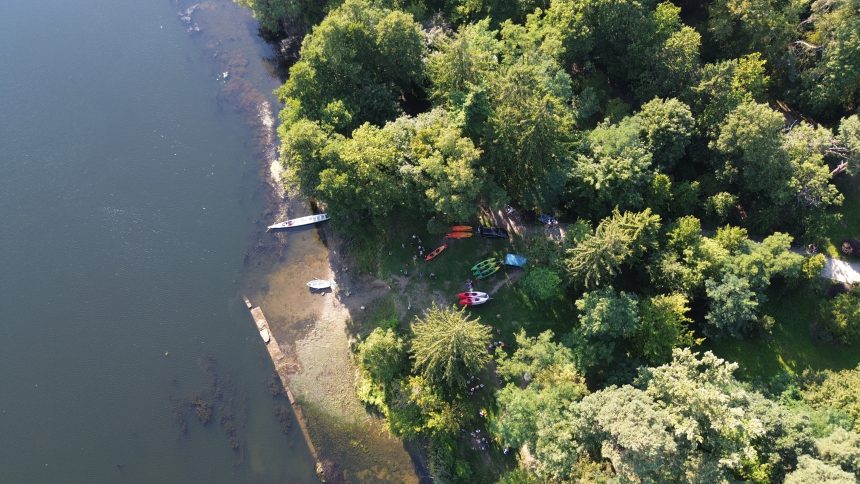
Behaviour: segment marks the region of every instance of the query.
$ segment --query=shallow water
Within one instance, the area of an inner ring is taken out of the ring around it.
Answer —
[[[315,482],[311,457],[296,426],[284,435],[274,413],[277,402],[266,389],[272,366],[238,294],[245,256],[259,228],[258,217],[263,209],[256,135],[225,92],[212,34],[189,34],[176,15],[181,6],[171,0],[44,0],[3,0],[0,9],[0,231],[0,482],[110,481],[155,482]],[[234,49],[247,50],[249,82],[265,82],[259,44],[223,39]],[[186,402],[197,396],[215,406],[209,425],[203,425]],[[247,18],[236,17],[238,37],[254,39]],[[235,15],[234,8],[212,9],[208,15]],[[227,6],[229,0],[212,0],[208,4]]]

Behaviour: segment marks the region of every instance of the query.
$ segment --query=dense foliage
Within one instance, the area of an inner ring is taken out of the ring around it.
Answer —
[[[495,211],[509,204],[524,212],[551,213],[563,219],[563,238],[531,233],[520,245],[530,262],[517,287],[534,304],[557,304],[569,310],[553,331],[536,331],[526,322],[504,336],[513,348],[498,352],[491,329],[463,312],[434,306],[401,331],[376,329],[358,346],[359,397],[386,417],[390,431],[405,438],[428,438],[429,470],[439,482],[471,480],[474,470],[467,453],[491,445],[519,455],[520,469],[503,473],[502,482],[628,481],[655,482],[774,482],[851,481],[860,476],[860,449],[857,370],[812,375],[778,398],[769,388],[740,381],[736,364],[689,349],[706,342],[758,341],[765,352],[770,333],[781,328],[770,301],[774,294],[801,287],[815,298],[824,291],[814,282],[827,259],[802,255],[801,247],[829,247],[855,209],[843,207],[860,171],[860,8],[859,0],[717,0],[679,3],[603,0],[239,0],[252,8],[266,30],[287,35],[308,32],[279,96],[284,105],[279,132],[287,182],[326,207],[336,225],[349,236],[387,231],[396,216],[427,223],[429,231],[448,223],[474,220],[480,207]],[[856,290],[816,302],[810,325],[835,349],[860,341],[860,293]],[[479,410],[493,438],[464,434]]]

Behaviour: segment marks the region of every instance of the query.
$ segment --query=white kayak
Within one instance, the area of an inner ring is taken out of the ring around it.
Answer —
[[[326,289],[335,286],[336,282],[333,280],[326,280],[316,279],[310,281],[306,283],[308,287],[315,290]]]
[[[311,215],[288,220],[287,221],[278,223],[268,226],[267,230],[291,228],[313,224],[329,220],[328,214],[323,213],[321,214]]]

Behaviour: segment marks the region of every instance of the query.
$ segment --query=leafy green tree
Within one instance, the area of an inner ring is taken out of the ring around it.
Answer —
[[[481,372],[490,360],[487,350],[491,337],[491,329],[467,317],[465,311],[452,308],[440,308],[434,305],[412,324],[413,337],[411,342],[415,371],[423,377],[429,385],[441,388],[448,392],[456,392],[466,387],[468,377]]]
[[[782,131],[784,127],[784,119],[781,114],[771,109],[765,104],[743,103],[736,108],[726,119],[720,130],[720,134],[713,146],[723,156],[724,164],[721,174],[726,180],[736,182],[741,189],[741,198],[749,202],[757,228],[766,229],[778,222],[780,210],[790,203],[791,192],[789,188],[793,172],[793,168],[788,155],[782,144]]]
[[[671,360],[673,348],[690,347],[703,341],[695,337],[690,327],[693,321],[686,315],[690,311],[688,299],[683,294],[670,294],[668,295],[658,295],[642,301],[639,312],[641,320],[635,337],[643,357],[649,364],[662,364]]]
[[[652,29],[651,35],[640,40],[641,46],[631,48],[635,53],[641,53],[638,61],[642,67],[636,82],[636,94],[638,99],[643,100],[655,97],[677,96],[693,82],[700,67],[699,51],[701,44],[701,35],[691,27],[683,25],[680,18],[681,9],[670,2],[664,2],[657,5],[655,11],[651,13],[649,20],[646,25]]]
[[[782,148],[782,131],[784,127],[784,119],[781,114],[771,109],[765,104],[743,103],[729,115],[721,128],[720,135],[714,146],[719,152],[730,158],[725,170],[728,177],[737,179],[743,190],[747,193],[763,195],[774,201],[781,202],[779,191],[787,186],[791,171],[787,154]]]
[[[599,153],[594,156],[579,156],[573,164],[572,181],[581,198],[590,208],[588,213],[599,216],[609,213],[614,206],[624,210],[634,210],[641,209],[644,201],[644,195],[654,175],[651,165],[652,155],[639,146],[626,149],[619,154],[605,154]]]
[[[298,21],[307,25],[313,25],[323,17],[323,6],[327,3],[314,0],[233,0],[237,3],[251,9],[255,17],[268,32],[277,34],[282,32],[286,24],[291,24]]]
[[[800,278],[804,260],[803,256],[792,251],[791,246],[793,239],[790,235],[777,232],[767,237],[760,243],[749,240],[743,240],[739,245],[733,256],[726,259],[723,267],[727,271],[749,281],[751,288],[761,294],[765,291],[774,277],[780,276],[786,281],[795,281]]]
[[[854,430],[860,433],[860,394],[856,390],[860,384],[860,366],[853,369],[847,369],[839,371],[832,371],[828,370],[813,375],[806,384],[802,392],[803,401],[817,409],[834,409],[845,413],[853,420]]]
[[[485,171],[479,167],[480,152],[468,138],[464,137],[452,116],[440,108],[413,118],[403,116],[383,129],[395,132],[394,138],[398,144],[408,144],[399,167],[399,173],[424,197],[419,197],[424,212],[447,221],[465,220],[471,216],[485,188]]]
[[[860,476],[860,434],[846,430],[841,428],[837,428],[827,437],[816,440],[816,445],[817,453],[823,461],[839,466],[843,470],[854,474]]]
[[[785,482],[787,484],[804,484],[812,482],[819,482],[831,484],[852,484],[856,483],[856,479],[854,475],[844,471],[835,465],[828,464],[812,457],[805,455],[799,458],[798,468],[787,476]]]
[[[696,118],[696,123],[701,133],[713,139],[718,137],[722,125],[727,115],[744,102],[761,102],[765,100],[766,90],[770,80],[765,71],[765,62],[757,52],[743,57],[712,64],[706,64],[701,71],[698,84],[692,88],[693,103],[691,105]]]
[[[580,314],[578,326],[574,328],[573,337],[578,368],[588,370],[603,362],[612,361],[616,343],[632,335],[640,328],[640,318],[637,306],[638,302],[635,296],[624,292],[617,292],[609,286],[604,288],[584,293],[582,297],[576,301],[576,306]]]
[[[797,96],[806,108],[817,114],[828,116],[832,111],[847,110],[857,107],[860,102],[860,57],[857,53],[858,32],[860,32],[860,8],[856,1],[848,0],[833,2],[818,0],[811,3],[811,15],[802,23],[809,28],[804,39],[793,42],[793,50],[801,69],[802,89]]]
[[[794,470],[802,456],[815,453],[820,444],[814,441],[808,415],[801,406],[787,406],[767,399],[733,376],[739,365],[718,358],[709,352],[700,355],[687,349],[675,349],[670,363],[657,367],[640,369],[640,375],[632,385],[605,388],[572,403],[557,415],[536,420],[537,436],[532,454],[537,461],[536,472],[544,479],[555,482],[569,481],[577,462],[608,460],[618,479],[639,482],[732,482],[738,480],[780,482],[785,474]],[[839,435],[835,439],[829,462],[851,466],[851,438]]]
[[[726,56],[733,57],[760,51],[772,62],[779,60],[786,54],[789,41],[794,37],[804,5],[803,3],[789,0],[753,0],[742,2],[727,0],[715,0],[709,7],[708,29]]]
[[[567,252],[566,265],[571,278],[582,287],[589,289],[610,282],[619,273],[622,266],[635,261],[647,251],[656,247],[656,236],[660,226],[660,217],[651,213],[650,208],[638,213],[630,212],[621,213],[617,211],[611,216],[601,221],[593,235],[587,237]]]
[[[404,371],[406,364],[406,350],[404,342],[390,329],[375,328],[359,346],[357,359],[359,368],[367,373],[373,380],[384,384],[391,381]]]
[[[824,312],[822,316],[822,324],[838,341],[844,344],[851,344],[856,341],[860,340],[860,289],[853,289],[852,291],[838,295],[826,304]]]
[[[552,418],[574,401],[578,400],[588,393],[584,380],[578,373],[574,364],[574,355],[570,349],[552,341],[553,333],[549,330],[536,337],[528,337],[522,331],[516,335],[517,349],[510,357],[502,351],[498,360],[498,373],[507,383],[497,394],[498,411],[491,421],[491,429],[498,439],[505,445],[517,448],[527,443],[533,447],[537,434],[537,421],[547,418]]]
[[[851,174],[855,174],[860,173],[860,117],[857,115],[852,115],[841,120],[837,139],[839,144],[838,153],[843,162],[840,165],[844,164],[846,171]]]
[[[286,169],[286,178],[297,187],[306,195],[314,196],[316,190],[320,183],[319,173],[327,167],[329,162],[323,155],[323,151],[331,140],[331,135],[317,123],[306,119],[303,119],[291,124],[282,124],[278,126],[279,137],[282,141],[280,147],[280,161]]]
[[[358,346],[357,363],[361,377],[358,386],[358,393],[361,400],[380,409],[386,409],[386,390],[395,379],[406,370],[406,349],[403,341],[391,329],[385,330],[377,328]]]
[[[402,92],[408,91],[421,82],[423,75],[422,59],[425,49],[420,27],[409,15],[399,11],[380,8],[368,0],[348,0],[329,13],[304,40],[301,51],[301,60],[291,67],[289,80],[278,90],[279,97],[286,106],[281,121],[307,118],[328,124],[341,133],[347,133],[366,120],[378,125],[397,115],[397,99]]]
[[[566,99],[570,97],[570,77],[549,60],[522,58],[512,64],[502,66],[493,78],[489,93],[492,112],[488,120],[491,137],[490,143],[485,146],[485,168],[516,203],[528,207],[552,207],[557,201],[565,183],[569,160],[570,131],[573,125],[573,112]]]
[[[343,227],[355,226],[359,224],[382,224],[394,207],[404,204],[410,194],[401,188],[405,185],[398,174],[400,154],[393,132],[365,124],[354,131],[350,138],[339,138],[329,143],[323,151],[323,157],[331,160],[328,166],[319,173],[320,181],[316,191],[317,196],[328,206],[330,212],[338,215],[334,222]]]
[[[545,300],[553,298],[557,296],[561,293],[561,278],[558,273],[550,269],[542,267],[530,269],[521,282],[522,287],[525,292],[536,299]]]
[[[706,331],[709,336],[716,338],[726,335],[739,338],[748,333],[753,329],[758,317],[758,296],[751,288],[749,281],[732,274],[725,274],[719,282],[710,279],[705,282],[707,296],[710,302],[710,309],[705,318],[708,324]]]
[[[670,414],[644,392],[630,386],[609,388],[585,397],[575,408],[570,425],[574,435],[580,437],[583,448],[588,454],[609,460],[616,472],[622,479],[664,481],[677,474],[677,467],[670,457],[679,454],[680,449],[670,428],[666,425],[671,419]],[[542,457],[543,448],[539,446],[537,456]]]
[[[689,107],[676,99],[662,99],[656,98],[642,106],[640,112],[636,115],[638,119],[642,137],[646,145],[653,155],[654,162],[663,170],[671,170],[683,156],[692,136],[695,121]]]
[[[440,35],[432,41],[432,49],[426,60],[426,69],[430,84],[430,98],[452,107],[464,104],[467,94],[485,85],[486,81],[499,67],[499,61],[502,51],[501,43],[497,38],[497,32],[489,29],[489,18],[475,23],[462,26],[452,35]]]
[[[736,209],[738,202],[737,196],[728,192],[720,192],[709,197],[706,202],[706,211],[720,222],[725,222]]]

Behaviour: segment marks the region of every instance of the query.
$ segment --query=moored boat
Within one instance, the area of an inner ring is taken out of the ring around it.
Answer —
[[[473,230],[472,226],[461,225],[451,226],[451,231],[454,232],[470,232]]]
[[[267,230],[282,229],[297,227],[313,224],[329,220],[329,216],[325,213],[312,215],[288,220],[268,226]]]
[[[443,244],[443,245],[434,250],[425,256],[425,261],[430,261],[432,260],[440,254],[446,249],[448,248],[448,244]]]
[[[483,292],[475,291],[470,291],[466,292],[462,292],[458,294],[458,299],[472,298],[481,297],[488,297],[487,293]]]
[[[327,280],[315,279],[307,282],[306,285],[313,290],[318,290],[330,288],[336,285],[336,282],[333,280]]]
[[[473,236],[473,232],[451,232],[446,234],[445,238],[456,239],[468,238]]]

